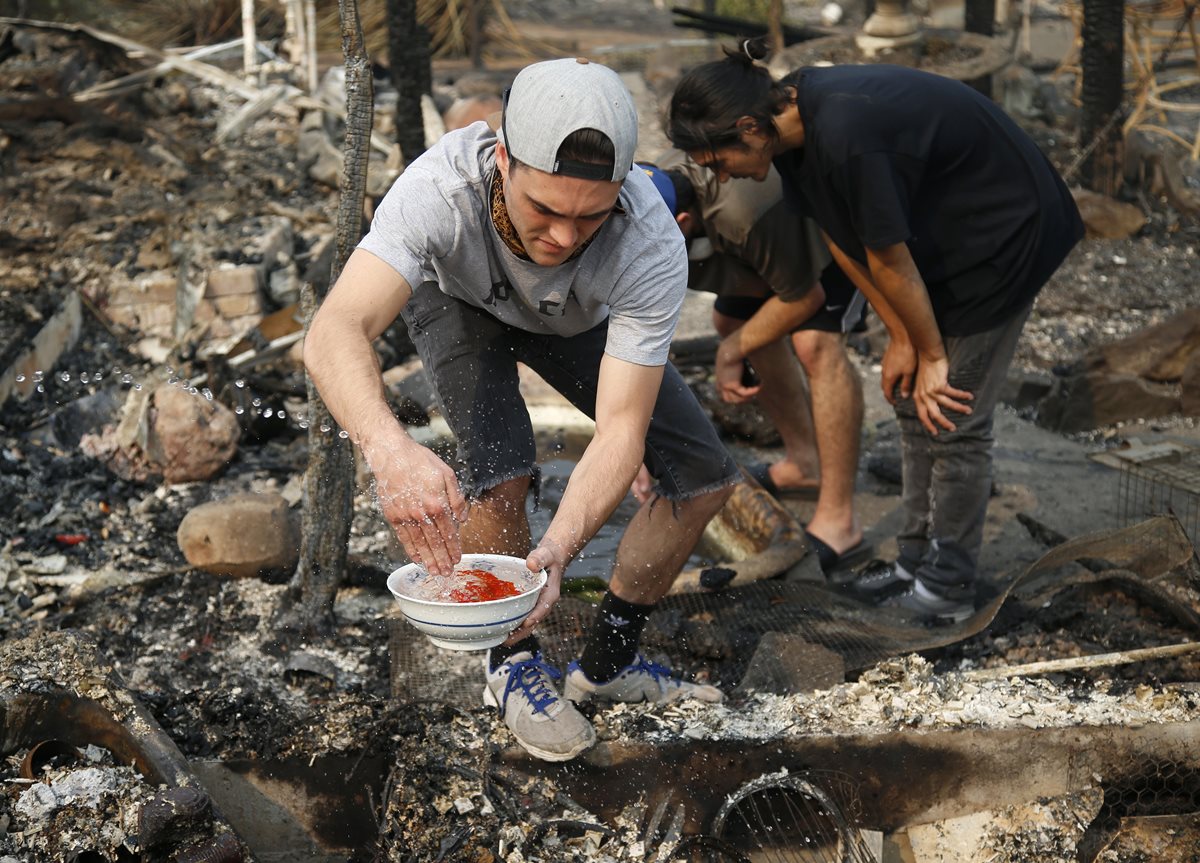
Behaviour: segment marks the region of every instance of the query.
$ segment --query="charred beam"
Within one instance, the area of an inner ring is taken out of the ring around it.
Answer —
[[[334,599],[346,566],[353,495],[353,464],[351,444],[334,431],[335,424],[312,379],[308,377],[310,463],[304,478],[301,558],[287,593],[291,607],[280,623],[309,636],[332,632]],[[343,172],[337,224],[337,253],[329,284],[333,285],[362,234],[362,218],[373,115],[373,93],[372,76],[356,0],[339,0],[346,73],[347,116]],[[310,326],[319,299],[311,289],[303,297],[306,329]]]

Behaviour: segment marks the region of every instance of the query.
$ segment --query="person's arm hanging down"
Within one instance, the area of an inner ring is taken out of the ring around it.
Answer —
[[[855,262],[825,234],[826,243],[841,268],[869,300],[889,331],[890,342],[883,358],[881,380],[884,394],[890,403],[895,403],[897,384],[902,398],[912,397],[920,421],[930,433],[936,435],[939,427],[953,432],[955,425],[942,413],[943,408],[969,414],[972,408],[962,402],[973,399],[972,393],[951,387],[948,382],[949,365],[943,342],[930,303],[927,290],[906,245],[901,243],[881,249],[867,249],[868,266]]]

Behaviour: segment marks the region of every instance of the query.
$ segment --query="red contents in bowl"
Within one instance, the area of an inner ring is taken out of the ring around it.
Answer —
[[[465,579],[462,585],[451,590],[450,597],[453,601],[461,603],[490,601],[519,595],[521,591],[511,582],[499,578],[489,571],[477,569],[461,570],[458,574]]]

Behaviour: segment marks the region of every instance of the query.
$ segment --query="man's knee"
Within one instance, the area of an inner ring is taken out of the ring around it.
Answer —
[[[720,338],[725,338],[747,323],[743,319],[732,317],[714,309],[712,313],[713,326],[717,334]]]
[[[698,496],[694,500],[705,509],[709,518],[719,512],[724,505],[733,494],[735,485],[726,485],[719,488]]]
[[[811,377],[823,370],[846,361],[845,350],[841,334],[816,330],[801,330],[792,334],[793,349],[807,374]]]
[[[532,480],[531,475],[525,474],[504,481],[481,492],[473,505],[480,505],[498,512],[511,511],[523,511]]]

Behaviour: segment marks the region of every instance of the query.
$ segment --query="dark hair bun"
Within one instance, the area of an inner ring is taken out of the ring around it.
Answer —
[[[725,47],[724,52],[727,57],[739,59],[747,63],[752,63],[756,61],[766,61],[770,55],[770,42],[766,35],[757,37],[744,39],[737,43],[736,48]]]

